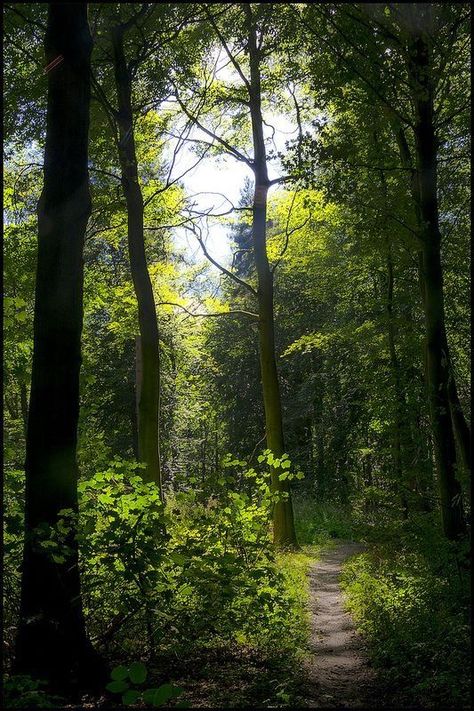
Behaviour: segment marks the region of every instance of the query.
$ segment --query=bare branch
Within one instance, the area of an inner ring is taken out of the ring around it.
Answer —
[[[155,306],[161,306],[165,305],[178,307],[184,311],[189,315],[193,317],[216,317],[234,315],[243,315],[248,316],[252,318],[258,319],[259,317],[257,313],[251,312],[244,310],[239,309],[222,312],[214,312],[202,313],[192,312],[182,305],[177,303],[171,302],[157,302]]]
[[[207,17],[214,30],[218,37],[226,53],[235,69],[242,80],[247,89],[250,95],[251,90],[250,83],[246,76],[244,74],[240,66],[235,57],[231,52],[223,36],[216,24],[212,15],[206,6],[204,9]]]
[[[184,227],[193,234],[199,243],[204,254],[208,260],[224,274],[249,291],[255,296],[257,296],[257,291],[248,283],[218,263],[208,252],[202,236],[199,234],[200,230],[198,226],[194,225],[193,227]]]
[[[177,90],[176,85],[174,85],[176,99],[186,116],[207,135],[224,147],[228,153],[241,162],[243,162],[253,169],[253,162],[241,153],[224,139],[214,133],[205,127],[199,120],[187,107],[182,101]]]

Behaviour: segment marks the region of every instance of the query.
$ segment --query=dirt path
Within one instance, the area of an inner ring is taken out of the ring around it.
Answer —
[[[375,675],[368,665],[361,638],[355,630],[352,619],[343,606],[343,594],[339,585],[339,581],[342,563],[350,556],[363,550],[361,545],[353,543],[342,543],[325,554],[322,559],[310,571],[310,603],[312,614],[312,628],[310,640],[311,655],[307,663],[307,670],[309,681],[306,703],[311,708],[328,708],[339,707],[352,708],[373,706]]]

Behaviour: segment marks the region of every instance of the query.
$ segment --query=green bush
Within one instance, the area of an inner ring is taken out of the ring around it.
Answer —
[[[237,641],[262,648],[294,646],[294,592],[276,561],[269,530],[270,507],[276,496],[269,489],[268,454],[261,455],[261,470],[248,468],[246,463],[228,457],[221,471],[208,479],[205,490],[195,488],[168,494],[165,507],[160,501],[156,486],[144,483],[136,470],[138,465],[119,461],[113,462],[107,471],[101,472],[80,484],[80,510],[79,531],[84,599],[88,622],[97,640],[106,639],[109,631],[123,618],[124,624],[117,628],[116,641],[132,655],[143,649],[143,629],[147,630],[148,651],[159,645],[160,651],[181,648],[189,651],[190,645]],[[287,457],[283,469],[285,476],[293,476]]]
[[[393,703],[458,708],[468,705],[470,656],[469,633],[469,577],[465,567],[466,551],[464,546],[448,543],[439,533],[439,528],[429,516],[420,516],[410,521],[395,525],[397,536],[350,560],[346,565],[343,573],[342,584],[348,596],[348,605],[367,640],[374,665],[383,671],[381,677],[387,684],[387,691]]]
[[[46,683],[40,680],[34,679],[27,675],[14,675],[5,677],[3,689],[3,699],[5,708],[17,708],[21,709],[34,708],[56,708],[63,705],[64,699],[47,693],[44,689]]]

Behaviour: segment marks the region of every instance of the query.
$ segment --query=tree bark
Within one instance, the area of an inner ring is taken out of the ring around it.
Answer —
[[[118,148],[122,186],[127,206],[128,244],[132,279],[137,300],[140,333],[141,383],[138,394],[138,444],[140,460],[146,464],[144,480],[156,483],[162,497],[162,490],[159,443],[160,372],[159,333],[153,291],[146,260],[143,223],[144,223],[144,209],[142,193],[139,185],[133,123],[131,92],[131,78],[124,51],[124,28],[120,25],[112,29],[112,41],[114,57],[114,69],[118,106],[119,144]]]
[[[437,140],[434,127],[433,90],[431,79],[431,60],[429,43],[419,34],[411,44],[411,60],[408,67],[414,88],[415,124],[414,129],[415,141],[418,208],[421,220],[420,235],[422,246],[422,267],[427,355],[426,371],[434,446],[444,532],[448,538],[454,539],[465,532],[465,523],[460,485],[456,477],[456,454],[449,386],[451,372],[445,322],[441,252],[441,236],[439,226],[437,176]]]
[[[285,451],[284,441],[282,411],[280,390],[275,353],[273,273],[270,268],[266,248],[266,227],[267,195],[269,184],[261,107],[259,53],[250,4],[245,4],[248,27],[248,45],[250,64],[250,107],[254,154],[253,168],[255,177],[255,188],[253,206],[252,240],[258,281],[257,289],[259,322],[258,321],[260,366],[264,405],[267,446],[278,459]],[[280,494],[280,500],[273,505],[273,530],[274,544],[278,547],[295,547],[297,544],[289,481],[279,481],[278,470],[272,470],[272,489]]]
[[[39,526],[54,527],[63,509],[78,513],[76,447],[79,410],[79,375],[81,359],[80,349],[83,315],[83,248],[85,231],[91,209],[88,175],[88,144],[90,89],[90,58],[92,43],[88,24],[86,3],[50,3],[44,47],[47,65],[57,58],[57,63],[48,73],[47,123],[44,165],[44,186],[38,205],[38,249],[34,325],[34,346],[26,448],[25,538],[22,577],[20,619],[16,642],[15,672],[46,680],[53,689],[101,687],[105,677],[105,668],[87,638],[83,614],[75,523],[67,537],[68,550],[62,548],[56,561],[40,545]]]

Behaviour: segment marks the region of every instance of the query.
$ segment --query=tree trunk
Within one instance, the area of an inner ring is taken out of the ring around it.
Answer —
[[[137,300],[140,332],[141,384],[138,395],[138,427],[139,459],[146,464],[144,479],[156,483],[162,495],[159,443],[159,410],[160,370],[159,335],[153,291],[146,260],[143,223],[144,219],[144,206],[138,175],[134,135],[131,96],[131,79],[125,56],[123,41],[124,30],[121,25],[112,29],[112,40],[114,56],[114,68],[118,105],[119,144],[118,149],[121,172],[122,185],[127,207],[128,231],[128,245],[132,279]]]
[[[28,412],[28,406],[27,387],[26,382],[20,381],[19,385],[20,391],[20,405],[23,427],[24,432],[25,436],[25,441],[27,434]]]
[[[456,454],[449,392],[450,366],[445,321],[441,256],[441,237],[439,227],[437,181],[437,141],[434,128],[433,101],[433,90],[430,76],[432,71],[429,46],[422,36],[417,36],[411,47],[412,53],[409,68],[414,87],[413,96],[415,108],[415,140],[418,207],[421,220],[420,231],[422,246],[422,273],[424,284],[424,302],[427,356],[427,381],[434,446],[444,532],[448,538],[454,539],[465,532],[465,526],[460,485],[456,477]]]
[[[403,422],[406,411],[406,405],[402,387],[399,361],[395,343],[395,332],[393,314],[393,298],[394,282],[393,265],[391,245],[388,240],[386,261],[387,265],[387,299],[386,303],[387,317],[387,326],[390,360],[395,392],[395,408],[394,417],[395,421],[394,442],[394,464],[396,477],[396,481],[400,496],[404,518],[408,518],[408,504],[406,488],[404,478],[404,469],[402,459]]]
[[[252,127],[254,158],[255,189],[253,207],[252,239],[258,282],[258,310],[259,354],[265,416],[267,446],[278,458],[285,452],[280,390],[275,353],[273,289],[273,274],[269,265],[266,248],[266,225],[267,195],[269,184],[261,107],[259,53],[250,4],[245,4],[248,23],[248,46],[250,62],[250,108]],[[274,544],[278,547],[293,547],[297,545],[289,481],[279,481],[278,470],[273,470],[272,475],[272,489],[282,497],[273,506],[273,528]]]
[[[79,410],[79,375],[81,359],[80,349],[83,315],[83,248],[85,231],[91,209],[87,166],[90,92],[90,58],[92,43],[88,25],[86,3],[50,3],[45,44],[46,64],[58,58],[57,64],[48,71],[47,127],[44,166],[44,186],[38,205],[38,249],[34,325],[34,347],[26,448],[25,537],[19,626],[16,641],[15,672],[46,680],[52,689],[100,687],[104,683],[105,668],[87,638],[82,607],[75,522],[66,541],[68,548],[59,550],[56,560],[41,547],[38,527],[55,527],[62,509],[78,513],[76,447]]]

